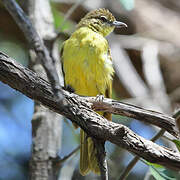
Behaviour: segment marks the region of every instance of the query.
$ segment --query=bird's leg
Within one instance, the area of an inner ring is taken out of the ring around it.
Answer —
[[[104,98],[104,95],[100,94],[98,95],[97,95],[95,100],[98,102],[103,102]]]

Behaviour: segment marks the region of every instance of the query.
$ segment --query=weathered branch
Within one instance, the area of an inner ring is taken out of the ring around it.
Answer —
[[[63,91],[64,96],[67,104],[64,108],[60,108],[60,104],[55,97],[51,87],[49,83],[40,77],[35,73],[24,67],[16,62],[11,58],[1,53],[0,56],[0,80],[15,89],[21,92],[27,96],[40,102],[54,111],[61,114],[65,116],[82,128],[88,135],[102,141],[109,141],[145,159],[150,162],[157,163],[169,168],[176,170],[180,170],[180,153],[160,146],[154,143],[139,136],[132,131],[130,129],[123,125],[108,121],[104,118],[96,113],[92,109],[92,102],[88,102],[88,98],[79,96],[69,92]],[[166,125],[171,124],[174,129],[174,119],[163,114],[151,111],[146,110],[133,106],[131,110],[130,105],[120,103],[122,106],[129,107],[129,111],[125,110],[123,115],[130,116],[134,113],[138,118],[137,114],[140,115],[142,110],[143,114],[139,118],[153,119],[153,121],[159,121],[160,119],[165,122]],[[172,130],[172,134],[178,136],[178,132]],[[105,99],[105,101],[118,102],[111,100]],[[115,103],[113,107],[117,107]],[[113,112],[112,107],[110,112]],[[119,111],[122,112],[123,108]]]
[[[33,27],[31,22],[27,16],[21,8],[16,2],[15,0],[2,0],[3,3],[6,8],[16,22],[17,24],[24,34],[29,44],[36,53],[39,59],[40,60],[41,60],[43,66],[46,72],[48,78],[57,97],[61,102],[61,106],[63,102],[62,100],[63,98],[60,90],[61,90],[59,83],[59,80],[58,75],[55,69],[56,69],[52,59],[46,47],[36,31]]]
[[[177,137],[179,137],[179,135],[175,127],[175,119],[169,116],[159,112],[148,110],[145,109],[140,107],[125,103],[120,102],[115,100],[105,98],[103,101],[104,102],[98,102],[94,100],[96,99],[92,97],[88,97],[87,99],[88,101],[93,103],[93,109],[97,111],[102,111],[109,112],[113,114],[121,115],[139,120],[143,122],[155,125],[167,131],[171,134]]]
[[[56,180],[58,176],[59,171],[54,164],[54,159],[56,159],[60,156],[57,155],[61,148],[61,141],[63,117],[56,113],[42,106],[39,102],[35,101],[34,108],[34,114],[32,120],[32,137],[33,141],[32,143],[31,158],[29,164],[29,180]],[[29,16],[34,27],[38,34],[46,44],[48,48],[49,53],[54,57],[55,49],[51,41],[54,40],[55,35],[54,23],[49,0],[26,0],[27,13]],[[38,74],[40,74],[45,80],[47,77],[43,67],[39,63],[39,59],[36,54],[31,51],[30,52],[29,67]],[[57,59],[53,58],[54,64],[57,69],[57,62],[60,60],[54,61]]]
[[[96,154],[98,162],[98,163],[100,170],[101,180],[108,180],[108,169],[106,157],[105,146],[105,142],[99,141],[94,138],[93,137],[93,141],[95,146],[97,150],[97,156]]]

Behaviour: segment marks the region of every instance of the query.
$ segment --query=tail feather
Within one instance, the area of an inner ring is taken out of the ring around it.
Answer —
[[[80,133],[80,140],[81,144],[80,151],[80,171],[81,175],[85,176],[85,175],[89,173],[90,170],[95,173],[98,174],[100,174],[100,171],[97,160],[96,155],[97,152],[94,146],[94,144],[91,138],[87,138],[87,135],[81,128]]]
[[[80,148],[80,167],[79,167],[81,175],[85,176],[90,170],[89,164],[88,153],[88,145],[87,136],[85,132],[81,129],[80,132],[80,145],[81,143]]]
[[[88,138],[86,133],[81,129],[80,132],[80,145],[81,143],[80,152],[80,171],[81,175],[86,176],[84,175],[88,174],[90,170],[96,174],[100,174],[100,170],[97,159],[97,151],[94,145],[93,141],[90,137]],[[109,113],[104,113],[103,116],[109,120],[111,121],[111,114]]]
[[[100,174],[100,171],[97,159],[97,151],[95,147],[92,139],[90,138],[88,138],[88,152],[89,164],[91,171],[95,173],[96,174]]]

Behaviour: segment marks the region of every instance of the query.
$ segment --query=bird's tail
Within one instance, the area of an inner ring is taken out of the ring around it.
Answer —
[[[87,138],[87,135],[81,128],[80,133],[80,140],[81,144],[80,151],[80,171],[81,175],[85,176],[89,171],[91,171],[97,174],[100,174],[100,171],[97,159],[96,157],[97,151],[91,138]]]
[[[80,132],[80,171],[81,175],[85,176],[90,170],[96,174],[100,174],[100,170],[97,159],[96,154],[97,156],[97,151],[93,142],[91,138],[86,136],[88,135],[81,129]],[[111,121],[112,119],[111,114],[106,112],[103,113],[99,112],[99,114],[103,115],[107,120]]]

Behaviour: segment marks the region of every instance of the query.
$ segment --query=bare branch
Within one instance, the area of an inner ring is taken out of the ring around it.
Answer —
[[[23,93],[27,96],[40,102],[54,111],[63,115],[70,119],[74,123],[75,123],[85,131],[88,135],[101,141],[108,141],[121,147],[143,158],[148,161],[153,163],[157,163],[169,168],[176,170],[180,170],[180,153],[170,149],[162,147],[154,143],[139,136],[132,131],[130,129],[123,125],[108,121],[103,117],[96,113],[92,109],[92,103],[87,101],[87,98],[81,97],[72,93],[62,90],[67,104],[62,110],[59,100],[58,102],[55,97],[50,85],[48,82],[41,78],[35,73],[17,63],[6,55],[0,53],[0,80],[15,89]],[[154,117],[168,117],[168,120],[174,121],[174,119],[160,113],[155,112],[146,110],[142,110],[150,113],[147,113],[147,119],[154,114]],[[137,107],[132,106],[132,109],[137,108]],[[146,115],[144,113],[143,119]]]
[[[113,58],[114,67],[116,71],[116,73],[125,86],[126,88],[133,97],[146,97],[149,93],[149,91],[146,85],[140,77],[135,69],[132,64],[129,57],[123,49],[122,50],[119,43],[112,43],[112,56],[117,56]]]
[[[142,53],[143,69],[146,80],[150,88],[150,92],[152,93],[152,97],[156,100],[156,104],[159,104],[159,107],[161,107],[163,111],[163,112],[170,113],[171,111],[171,106],[169,98],[166,93],[166,90],[164,82],[160,68],[158,56],[159,51],[158,44],[153,41],[149,41],[144,45]]]
[[[59,171],[63,163],[73,156],[80,148],[80,146],[79,146],[76,148],[71,152],[67,155],[65,157],[61,158],[54,159],[54,164],[56,170],[57,168],[57,171]]]
[[[51,58],[49,53],[43,42],[40,38],[38,34],[34,28],[33,28],[32,24],[29,19],[24,12],[16,2],[15,0],[2,0],[2,1],[6,8],[12,16],[18,25],[19,27],[23,32],[29,44],[34,50],[41,61],[43,66],[44,67],[47,74],[48,78],[50,81],[55,94],[59,100],[62,101],[63,98],[61,93],[60,91],[61,89],[59,85],[59,80],[57,72],[54,70],[56,69],[53,62],[52,58]],[[62,103],[64,102],[60,102],[62,107]]]
[[[27,3],[26,5],[28,9],[28,16],[30,19],[34,27],[41,39],[46,40],[51,40],[55,38],[56,36],[54,25],[54,21],[53,16],[51,11],[51,7],[49,3],[49,1],[45,0],[38,0],[38,4],[35,0],[27,0],[26,3]]]
[[[178,133],[175,127],[175,119],[169,116],[159,112],[149,110],[136,106],[125,103],[120,102],[115,100],[104,98],[103,102],[99,102],[95,101],[95,98],[91,97],[87,97],[88,101],[93,103],[93,106],[94,110],[98,111],[102,111],[109,112],[113,114],[121,115],[136,119],[144,122],[147,123],[155,125],[167,131],[171,134],[177,137],[179,137]]]
[[[108,180],[108,168],[106,158],[105,146],[105,142],[96,140],[94,137],[93,140],[95,146],[97,150],[97,158],[101,174],[101,180]]]
[[[135,156],[130,162],[122,173],[119,178],[119,180],[126,180],[127,177],[132,169],[136,164],[139,160],[141,158],[137,156]]]
[[[135,35],[122,35],[117,37],[122,47],[122,48],[127,49],[132,49],[141,51],[145,44],[149,42],[153,42],[157,44],[158,45],[159,53],[160,55],[164,55],[165,56],[170,57],[175,54],[178,54],[179,50],[179,49],[176,48],[175,45],[169,42],[163,41],[163,42],[159,40],[151,38],[148,38],[137,34]],[[168,52],[167,50],[168,48]]]

